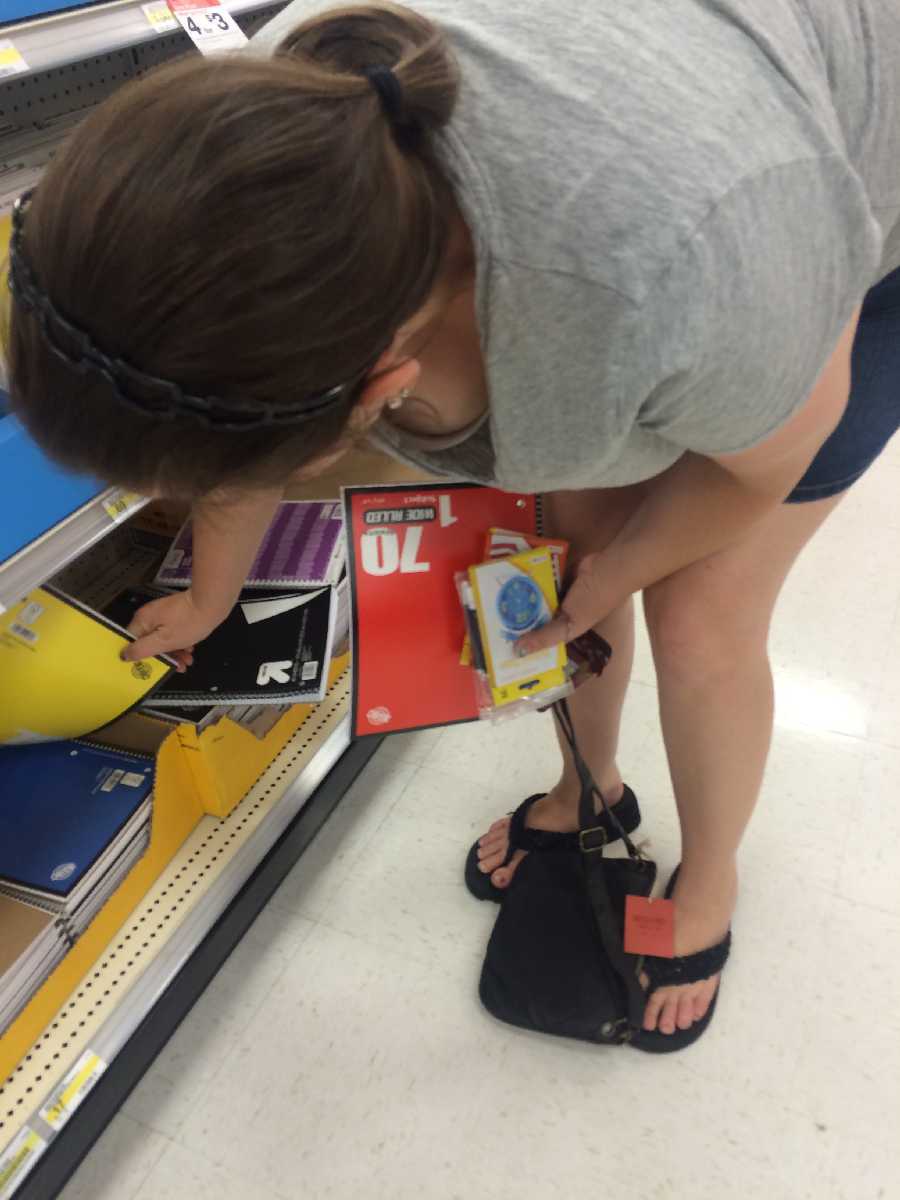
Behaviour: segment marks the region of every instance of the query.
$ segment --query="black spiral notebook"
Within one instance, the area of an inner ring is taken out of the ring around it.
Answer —
[[[193,707],[226,704],[276,704],[322,701],[326,691],[334,634],[337,597],[332,586],[291,592],[245,589],[227,619],[194,649],[194,664],[183,674],[171,674],[153,695],[153,704]],[[109,617],[127,626],[136,610],[163,593],[149,589],[129,588],[119,594],[106,610]]]

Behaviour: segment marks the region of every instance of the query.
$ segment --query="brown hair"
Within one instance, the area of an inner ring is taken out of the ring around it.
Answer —
[[[57,310],[108,353],[149,374],[177,382],[189,394],[221,397],[226,403],[290,405],[363,373],[388,346],[400,325],[420,308],[437,278],[453,212],[453,194],[435,155],[431,135],[450,119],[458,86],[455,66],[442,36],[428,20],[405,8],[388,3],[331,10],[303,24],[287,37],[275,57],[185,58],[125,87],[87,117],[48,169],[26,214],[22,249],[34,276]],[[34,315],[14,303],[7,337],[12,407],[47,453],[66,466],[148,491],[198,495],[230,483],[271,484],[337,443],[345,429],[357,392],[309,423],[234,433],[204,427],[187,415],[166,421],[128,407],[94,369],[79,374],[51,353]],[[391,121],[364,69],[390,65],[401,88],[403,111]]]

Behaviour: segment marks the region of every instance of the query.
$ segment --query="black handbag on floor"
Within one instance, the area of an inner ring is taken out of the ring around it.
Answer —
[[[640,1039],[646,994],[639,981],[640,958],[623,951],[625,895],[650,896],[656,876],[656,865],[640,853],[603,799],[577,746],[567,702],[554,705],[555,716],[572,750],[581,783],[580,830],[567,849],[529,853],[520,864],[501,906],[488,946],[480,981],[480,997],[487,1010],[498,1019],[530,1030],[605,1044],[620,1044]],[[599,798],[613,827],[619,832],[629,857],[613,859],[603,855],[608,831],[596,823],[594,797]]]

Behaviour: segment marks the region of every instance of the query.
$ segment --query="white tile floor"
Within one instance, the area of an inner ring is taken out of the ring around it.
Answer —
[[[719,1011],[709,1034],[687,1053],[662,1060],[527,1035],[494,1023],[478,1006],[475,981],[494,910],[470,900],[460,880],[464,852],[488,820],[553,775],[553,738],[548,724],[534,718],[495,729],[469,726],[395,739],[380,752],[63,1193],[65,1200],[366,1200],[549,1199],[715,1200],[892,1200],[900,1196],[900,874],[900,439],[851,495],[799,565],[781,604],[773,641],[779,696],[776,738],[764,795],[743,852],[744,887]],[[676,824],[656,722],[653,674],[644,636],[629,702],[622,761],[642,797],[654,850],[664,870],[677,862]]]

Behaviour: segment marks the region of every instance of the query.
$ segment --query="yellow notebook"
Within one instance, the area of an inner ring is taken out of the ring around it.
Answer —
[[[141,702],[172,672],[172,664],[160,657],[129,663],[121,661],[120,652],[132,639],[122,630],[92,610],[50,588],[40,588],[0,616],[0,745],[79,737],[105,726]]]

